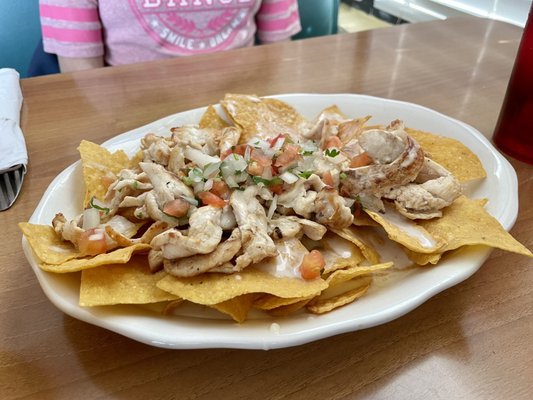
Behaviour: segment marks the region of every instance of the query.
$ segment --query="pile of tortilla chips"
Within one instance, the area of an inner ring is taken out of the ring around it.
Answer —
[[[381,245],[367,236],[371,229],[403,251],[413,265],[436,264],[446,253],[464,246],[480,245],[498,248],[532,257],[529,250],[512,238],[484,208],[485,200],[473,200],[462,196],[445,209],[441,218],[423,221],[410,222],[420,235],[431,238],[431,246],[424,245],[414,236],[407,234],[378,213],[369,212],[356,220],[354,226],[338,231],[330,231],[318,245],[327,252],[332,240],[348,241],[352,248],[350,257],[333,259],[327,266],[321,277],[311,281],[285,277],[276,277],[251,266],[235,275],[208,273],[189,278],[180,278],[169,275],[162,271],[150,273],[146,256],[150,246],[146,244],[136,244],[91,257],[80,254],[71,243],[62,241],[50,225],[19,224],[43,270],[55,273],[73,273],[81,270],[80,306],[105,306],[119,304],[133,304],[164,303],[169,314],[186,301],[215,309],[228,315],[236,321],[243,322],[252,308],[277,316],[285,316],[303,309],[312,313],[321,314],[350,303],[364,295],[372,284],[374,276],[387,273],[396,267],[380,250]],[[199,122],[201,128],[221,129],[233,124],[242,129],[242,142],[262,133],[265,126],[283,131],[300,132],[309,122],[289,105],[279,100],[259,98],[255,96],[229,94],[220,102],[227,116],[221,117],[213,106],[209,106]],[[408,133],[420,143],[427,155],[451,171],[461,183],[485,178],[485,172],[477,156],[457,140],[409,129]],[[113,153],[93,143],[84,141],[79,145],[85,186],[85,201],[80,206],[80,212],[93,196],[101,200],[107,191],[102,178],[111,172],[115,174],[124,168],[130,168],[139,162],[139,156],[130,160],[122,150]],[[340,113],[337,107],[329,107],[326,112]],[[361,118],[360,123],[365,124],[368,118]]]

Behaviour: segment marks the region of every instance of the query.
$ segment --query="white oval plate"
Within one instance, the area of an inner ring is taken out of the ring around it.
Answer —
[[[131,305],[83,308],[78,305],[80,274],[54,274],[41,271],[27,242],[23,237],[23,249],[46,295],[57,307],[70,316],[110,330],[144,343],[165,348],[225,348],[268,349],[294,346],[342,333],[379,325],[399,317],[412,310],[434,295],[466,279],[479,269],[490,253],[490,249],[474,247],[457,252],[433,267],[411,270],[398,279],[373,286],[367,295],[356,302],[324,315],[316,316],[303,313],[280,319],[263,316],[253,317],[240,325],[229,320],[217,317],[208,310],[197,310],[181,316],[165,316],[150,307]],[[516,174],[510,164],[496,151],[485,137],[471,126],[419,105],[362,95],[346,94],[323,95],[319,94],[290,94],[276,96],[292,105],[306,117],[313,118],[325,107],[336,104],[351,117],[373,115],[372,123],[387,123],[396,118],[404,120],[407,126],[440,134],[460,140],[477,154],[489,175],[484,181],[468,189],[471,198],[489,198],[487,209],[509,231],[517,217],[518,203]],[[69,219],[79,213],[83,194],[80,163],[77,162],[60,173],[49,186],[29,222],[49,225],[56,212],[63,212]],[[140,138],[149,131],[161,133],[168,132],[168,127],[189,123],[197,123],[206,108],[200,108],[167,117],[145,126],[120,135],[106,142],[104,146],[112,150],[122,148],[132,155],[138,147]]]

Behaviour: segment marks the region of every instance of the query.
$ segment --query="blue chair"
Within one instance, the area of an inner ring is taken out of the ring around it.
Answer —
[[[299,9],[302,31],[293,37],[293,39],[301,39],[319,36],[334,34],[338,33],[338,22],[339,0],[298,0]]]
[[[38,0],[18,0],[14,1],[4,0],[0,0],[0,67],[8,67],[16,69],[22,77],[28,77],[28,67],[32,58],[37,45],[41,42],[41,30],[40,26]]]

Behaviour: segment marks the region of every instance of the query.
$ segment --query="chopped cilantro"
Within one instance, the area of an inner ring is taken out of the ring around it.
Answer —
[[[261,177],[256,176],[252,176],[252,179],[256,185],[261,183],[265,185],[265,186],[269,186],[283,183],[283,181],[281,178],[277,177],[275,177],[271,179],[265,179]]]
[[[325,155],[333,158],[340,154],[340,151],[334,148],[329,148],[325,150]]]
[[[190,186],[193,186],[194,185],[194,181],[187,176],[183,177],[182,176],[182,180],[186,185]]]
[[[339,177],[342,181],[343,180],[347,178],[347,174],[345,172],[341,172],[339,175]]]
[[[314,173],[311,171],[305,171],[298,173],[298,177],[299,176],[305,179],[307,179]]]
[[[89,203],[89,204],[91,207],[100,211],[102,211],[106,214],[108,214],[110,211],[110,209],[106,207],[101,207],[94,203],[95,198],[93,197],[92,197]]]

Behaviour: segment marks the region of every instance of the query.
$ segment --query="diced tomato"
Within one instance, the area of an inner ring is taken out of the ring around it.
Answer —
[[[252,161],[248,164],[247,171],[250,175],[257,176],[261,176],[263,173],[265,167],[264,167],[257,162],[256,161]]]
[[[327,185],[331,187],[334,187],[334,180],[332,175],[330,171],[326,171],[323,175],[322,178],[323,182]]]
[[[271,148],[273,148],[276,144],[277,141],[281,139],[285,139],[286,137],[286,135],[282,134],[278,134],[277,136],[273,138],[268,141]]]
[[[300,273],[303,279],[307,280],[311,280],[315,279],[319,277],[321,272],[325,265],[325,261],[323,256],[321,252],[315,249],[309,253],[304,256],[302,263],[300,266]]]
[[[249,146],[245,144],[240,144],[234,147],[232,152],[239,155],[244,156],[246,149]]]
[[[284,146],[282,153],[276,158],[274,165],[277,167],[286,167],[294,163],[301,158],[300,151],[300,146],[293,144],[288,144]]]
[[[223,160],[228,156],[233,153],[231,149],[228,149],[220,153],[220,159]]]
[[[180,198],[168,202],[164,204],[163,211],[164,213],[173,216],[173,217],[180,218],[187,215],[190,205],[186,200]]]
[[[272,184],[268,186],[268,190],[269,189],[275,194],[279,195],[283,193],[283,183],[278,183],[280,184]]]
[[[249,146],[245,144],[240,144],[235,146],[234,146],[230,149],[228,149],[220,154],[221,161],[222,160],[223,160],[229,155],[234,153],[239,155],[244,156],[246,149]]]
[[[259,149],[253,149],[251,152],[250,158],[251,160],[256,162],[260,165],[264,167],[266,167],[271,166],[272,162],[272,159],[267,156]]]
[[[210,192],[204,192],[198,192],[197,197],[201,200],[204,205],[210,205],[219,208],[223,208],[226,204],[226,203],[223,199],[216,195]]]
[[[372,164],[373,162],[372,158],[365,152],[362,153],[356,156],[351,160],[350,165],[351,168],[356,168],[366,166]]]
[[[223,199],[228,199],[230,195],[230,190],[228,186],[224,181],[220,180],[213,180],[213,185],[210,191],[212,193],[218,196]]]
[[[95,255],[104,253],[107,251],[107,247],[104,230],[101,228],[95,228],[84,231],[81,235],[78,243],[78,247],[80,252],[85,255]]]
[[[332,148],[336,148],[339,149],[342,147],[342,143],[339,137],[337,136],[329,136],[331,137],[327,138],[324,144],[324,149]]]

